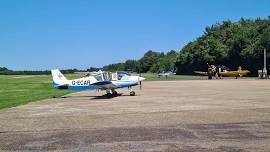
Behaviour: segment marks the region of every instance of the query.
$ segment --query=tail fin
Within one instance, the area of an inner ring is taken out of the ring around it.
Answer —
[[[60,86],[60,85],[64,85],[68,83],[68,81],[62,73],[57,69],[53,69],[52,71],[51,69],[51,72],[53,79],[54,84]]]

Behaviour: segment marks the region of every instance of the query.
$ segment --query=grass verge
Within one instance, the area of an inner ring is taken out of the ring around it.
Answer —
[[[64,90],[58,90],[53,88],[52,85],[52,80],[51,75],[2,75],[4,76],[0,76],[0,109],[12,107],[24,104],[31,102],[49,98],[57,97],[74,92],[76,91]],[[157,81],[180,80],[189,80],[200,79],[200,77],[196,76],[174,75],[171,76],[167,78],[163,77],[159,78],[154,74],[150,73],[146,73],[141,75],[146,78],[146,81]],[[68,79],[72,79],[81,77],[84,74],[68,74],[70,75],[65,75]]]
[[[20,105],[39,100],[56,97],[62,96],[66,94],[74,92],[75,91],[65,90],[58,90],[53,88],[52,85],[52,79],[50,75],[34,75],[36,76],[30,75],[9,75],[5,76],[0,76],[0,109],[12,107]],[[67,77],[71,78],[75,78],[79,76],[75,74],[76,75],[67,75]]]

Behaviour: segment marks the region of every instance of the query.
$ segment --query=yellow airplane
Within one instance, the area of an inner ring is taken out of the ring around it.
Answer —
[[[216,66],[214,65],[209,65],[207,62],[208,67],[208,71],[207,72],[201,71],[194,71],[194,73],[202,75],[204,75],[208,76],[208,79],[212,79],[213,76],[216,76],[217,79],[217,75]]]
[[[226,70],[222,72],[219,72],[219,76],[220,78],[225,77],[236,77],[237,80],[238,77],[242,77],[248,74],[249,73],[251,72],[248,70],[242,70],[241,65],[238,69],[238,71],[228,71]]]
[[[213,77],[219,78],[218,77],[221,79],[223,77],[235,77],[237,79],[239,77],[241,77],[246,75],[251,72],[248,70],[242,70],[242,69],[240,66],[237,71],[230,71],[224,66],[218,68],[214,65],[210,65],[208,69],[208,72],[199,71],[195,71],[193,72],[201,75],[209,75],[207,76],[211,78],[210,79]]]

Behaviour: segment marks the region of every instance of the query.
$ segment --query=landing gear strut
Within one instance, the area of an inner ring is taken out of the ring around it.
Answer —
[[[106,90],[106,94],[107,92],[106,96],[109,98],[113,96],[111,92],[109,91],[111,90]]]

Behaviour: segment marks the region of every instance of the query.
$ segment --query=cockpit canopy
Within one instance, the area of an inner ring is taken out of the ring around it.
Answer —
[[[129,77],[130,75],[131,77],[130,73],[129,73],[125,71],[118,71],[120,72],[116,72],[117,78],[117,80],[127,80]]]
[[[119,80],[128,80],[128,79],[130,75],[131,74],[125,71],[119,71],[114,73],[102,71],[101,70],[96,73],[98,74],[93,75],[96,79],[98,81],[104,81]]]

